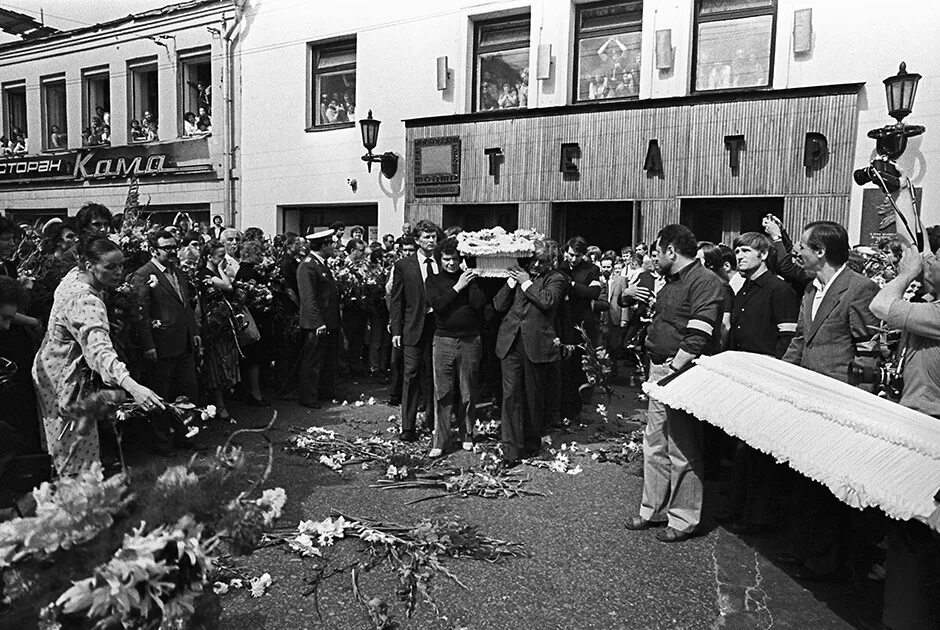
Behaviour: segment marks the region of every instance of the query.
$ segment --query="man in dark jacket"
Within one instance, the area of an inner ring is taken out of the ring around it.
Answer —
[[[510,270],[510,277],[495,297],[494,304],[497,311],[506,313],[499,329],[496,346],[496,355],[501,359],[503,399],[502,408],[502,441],[504,461],[510,466],[517,464],[521,457],[538,451],[540,440],[549,425],[549,397],[548,384],[551,380],[553,363],[559,359],[559,349],[556,344],[555,318],[565,293],[565,276],[552,269],[550,253],[538,246],[527,271],[517,267]]]
[[[340,315],[338,291],[332,274],[326,263],[334,253],[333,230],[325,230],[306,235],[310,245],[310,253],[297,269],[297,281],[300,303],[300,326],[306,338],[301,352],[298,382],[299,403],[303,406],[317,409],[321,406],[317,399],[331,399],[335,394],[334,371],[337,354],[337,339],[340,326]]]
[[[403,381],[401,438],[404,442],[417,440],[416,425],[419,401],[422,391],[427,402],[427,422],[433,426],[433,405],[429,403],[433,398],[432,349],[435,316],[427,300],[425,282],[427,278],[439,272],[439,267],[433,255],[440,229],[432,221],[422,220],[417,223],[415,230],[418,249],[416,255],[404,258],[396,262],[392,274],[392,286],[389,300],[390,320],[393,347],[401,347],[403,356]]]
[[[433,342],[433,362],[435,413],[435,423],[431,457],[439,457],[447,446],[449,435],[449,425],[455,401],[455,378],[460,385],[456,411],[459,435],[464,450],[472,450],[473,430],[476,418],[477,382],[482,352],[481,335],[483,312],[486,297],[476,280],[478,273],[476,269],[461,270],[462,257],[457,248],[457,239],[451,236],[438,247],[441,269],[439,274],[428,276],[426,283],[427,300],[435,314],[435,330]]]
[[[200,343],[197,321],[191,297],[192,291],[187,276],[178,268],[178,243],[171,233],[162,230],[150,235],[149,240],[153,258],[134,273],[131,281],[136,290],[141,310],[138,322],[138,332],[144,356],[150,369],[145,369],[144,383],[165,400],[172,401],[183,395],[193,402],[198,402],[198,388],[196,372],[196,358]],[[162,414],[151,420],[153,448],[166,453],[174,440],[178,445],[183,442],[185,428],[170,414]]]
[[[568,278],[569,283],[567,300],[564,307],[567,311],[567,317],[563,317],[562,343],[569,345],[577,345],[583,342],[577,327],[583,327],[592,344],[596,344],[598,333],[597,321],[592,304],[600,295],[602,288],[599,268],[586,257],[588,245],[584,238],[576,236],[568,241],[561,270]],[[579,421],[581,410],[581,397],[579,389],[586,381],[582,366],[582,350],[578,347],[562,361],[562,415],[572,421]]]

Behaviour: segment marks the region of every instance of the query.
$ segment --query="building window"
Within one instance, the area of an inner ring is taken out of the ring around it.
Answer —
[[[638,97],[639,92],[641,45],[642,1],[580,5],[577,8],[575,101]]]
[[[526,107],[529,81],[530,35],[530,19],[528,15],[522,17],[507,18],[496,21],[479,22],[475,25],[474,68],[474,109],[478,111]]]
[[[179,73],[181,83],[180,88],[180,102],[181,110],[180,123],[181,133],[184,137],[203,136],[211,133],[212,97],[211,91],[212,73],[210,48],[206,47],[196,50],[179,53],[180,66]]]
[[[356,104],[356,41],[354,39],[309,45],[311,74],[310,101],[307,124],[308,128],[322,127],[334,125],[346,125],[355,120]]]
[[[158,122],[159,100],[157,62],[156,57],[151,59],[128,62],[129,116],[129,142],[146,142],[158,140]]]
[[[774,27],[776,11],[776,0],[697,0],[696,11],[695,63],[694,90],[699,91],[764,87],[770,86],[772,78]]]
[[[2,88],[4,112],[3,131],[5,138],[0,139],[0,151],[5,155],[12,154],[22,154],[27,153],[27,137],[28,133],[27,122],[26,89],[24,80],[19,82],[4,84]]]
[[[97,68],[82,70],[82,142],[83,146],[110,145],[111,122],[110,91],[110,83],[109,68],[106,66]]]
[[[49,150],[66,149],[68,145],[66,115],[67,108],[66,103],[66,84],[64,74],[53,77],[44,77],[41,81],[41,92],[43,139],[43,148]]]

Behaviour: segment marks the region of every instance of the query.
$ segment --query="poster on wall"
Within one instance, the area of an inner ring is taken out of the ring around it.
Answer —
[[[897,223],[897,216],[890,202],[878,188],[864,188],[863,192],[860,239],[862,245],[877,246],[881,241],[895,237],[899,231],[904,231],[904,226]],[[922,208],[922,188],[915,187],[915,196],[918,207]]]

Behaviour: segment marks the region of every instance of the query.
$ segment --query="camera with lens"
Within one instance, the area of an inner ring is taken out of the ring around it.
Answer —
[[[901,331],[892,331],[878,336],[877,344],[874,349],[859,352],[856,357],[848,364],[847,375],[848,384],[868,390],[870,385],[875,394],[893,401],[899,401],[903,391],[903,354],[899,351]]]
[[[870,183],[874,184],[887,194],[897,192],[901,186],[901,174],[893,162],[886,159],[874,159],[869,166],[855,170],[853,174],[853,178],[856,184],[860,186]]]

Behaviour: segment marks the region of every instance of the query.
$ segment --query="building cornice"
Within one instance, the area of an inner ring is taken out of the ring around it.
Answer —
[[[688,96],[620,101],[588,102],[562,106],[522,109],[492,110],[462,114],[446,115],[407,119],[403,121],[406,128],[413,128],[514,119],[551,117],[575,114],[672,107],[693,105],[800,98],[856,93],[866,84],[862,83],[845,83],[839,84],[770,90],[729,91],[701,93]]]
[[[208,23],[216,21],[221,15],[230,12],[234,15],[236,9],[229,0],[209,0],[201,2],[187,3],[193,6],[181,5],[175,10],[164,12],[160,9],[78,29],[63,32],[37,39],[0,45],[0,67],[38,60],[49,57],[118,44],[146,37],[151,34],[161,34],[199,26],[201,21]]]

